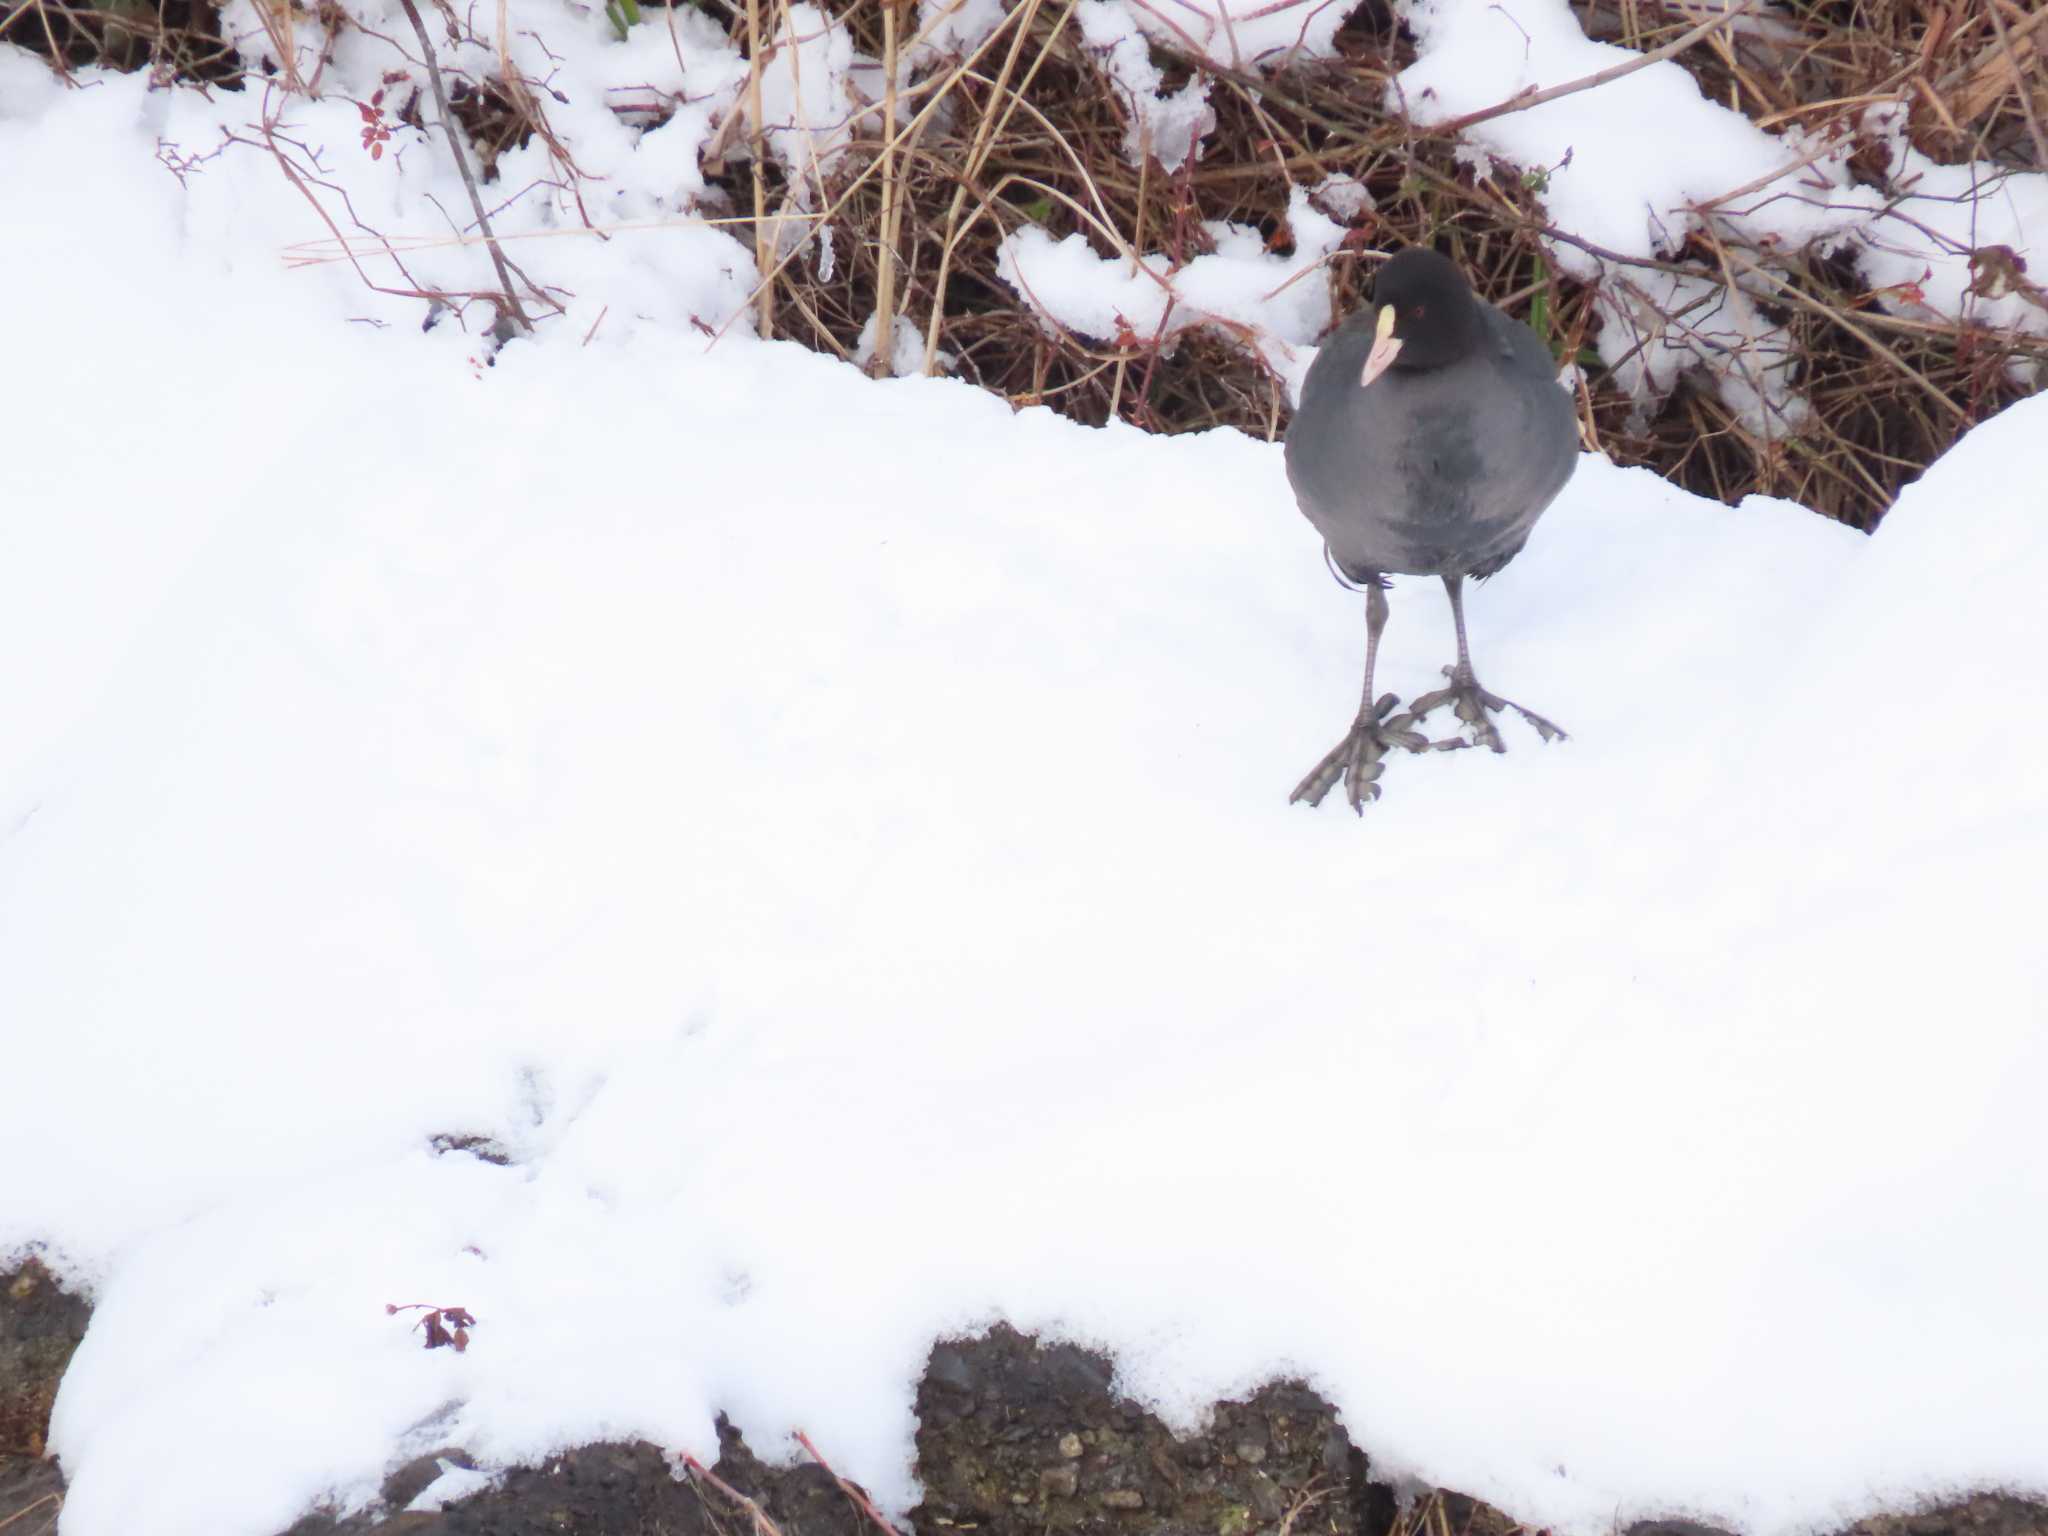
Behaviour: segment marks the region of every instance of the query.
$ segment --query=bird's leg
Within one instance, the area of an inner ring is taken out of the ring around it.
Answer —
[[[1419,752],[1428,745],[1423,735],[1412,728],[1414,717],[1410,712],[1387,719],[1397,701],[1391,692],[1375,700],[1372,683],[1378,642],[1390,612],[1384,592],[1376,577],[1367,590],[1367,616],[1368,638],[1364,681],[1359,715],[1346,737],[1319,762],[1290,795],[1290,803],[1305,800],[1314,807],[1341,778],[1353,809],[1361,815],[1365,802],[1379,798],[1383,758],[1395,745]]]
[[[1473,728],[1473,745],[1484,745],[1497,753],[1507,750],[1489,714],[1512,708],[1538,730],[1543,740],[1564,739],[1567,734],[1552,722],[1518,704],[1490,693],[1478,683],[1471,664],[1462,600],[1462,575],[1443,576],[1452,609],[1458,645],[1457,665],[1443,669],[1451,685],[1418,698],[1411,704],[1409,715],[1418,720],[1447,702],[1454,703],[1457,717]],[[1466,744],[1459,738],[1431,744],[1439,748]]]

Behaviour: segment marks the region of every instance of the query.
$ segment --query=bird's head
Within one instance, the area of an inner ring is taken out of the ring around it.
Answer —
[[[1374,324],[1374,341],[1361,373],[1360,386],[1369,386],[1387,370],[1418,371],[1445,366],[1471,353],[1482,341],[1483,322],[1471,287],[1455,264],[1428,248],[1409,247],[1390,258],[1376,278],[1374,294],[1378,307]]]

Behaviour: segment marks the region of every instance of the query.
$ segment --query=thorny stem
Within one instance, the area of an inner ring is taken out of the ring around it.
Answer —
[[[751,158],[756,268],[765,274],[756,293],[759,333],[765,338],[773,336],[774,312],[773,273],[768,271],[771,248],[766,225],[766,194],[763,161],[765,153],[765,126],[762,119],[762,74],[765,67],[759,0],[747,0],[747,22],[750,69],[747,86],[749,119],[752,133]]]
[[[876,330],[874,348],[867,370],[872,377],[886,377],[893,373],[895,298],[896,226],[899,192],[899,159],[893,138],[888,138],[882,151],[880,233],[877,272]],[[898,8],[896,0],[883,0],[884,60],[884,136],[893,133],[897,109],[898,37]]]

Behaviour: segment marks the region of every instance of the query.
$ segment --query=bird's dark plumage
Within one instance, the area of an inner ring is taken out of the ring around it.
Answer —
[[[1323,536],[1333,561],[1349,579],[1369,587],[1366,695],[1354,730],[1297,789],[1295,798],[1317,802],[1341,776],[1355,808],[1378,795],[1379,760],[1390,746],[1466,745],[1462,740],[1430,744],[1412,726],[1433,708],[1452,701],[1479,741],[1503,750],[1487,712],[1513,706],[1549,737],[1562,734],[1548,722],[1485,692],[1472,674],[1461,607],[1463,578],[1492,576],[1523,548],[1538,517],[1568,482],[1579,456],[1574,412],[1547,347],[1531,330],[1478,298],[1455,265],[1433,251],[1413,247],[1390,258],[1375,281],[1375,301],[1331,334],[1309,370],[1285,443],[1286,471],[1302,511]],[[1441,576],[1450,595],[1459,635],[1460,662],[1446,671],[1453,685],[1416,701],[1406,714],[1387,719],[1394,700],[1372,698],[1372,662],[1387,606],[1378,589],[1392,573]]]

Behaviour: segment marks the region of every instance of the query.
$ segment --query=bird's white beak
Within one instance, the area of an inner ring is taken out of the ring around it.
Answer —
[[[1392,334],[1397,314],[1391,305],[1383,305],[1378,312],[1375,328],[1375,340],[1361,373],[1360,386],[1367,387],[1393,363],[1402,346],[1402,340]]]

